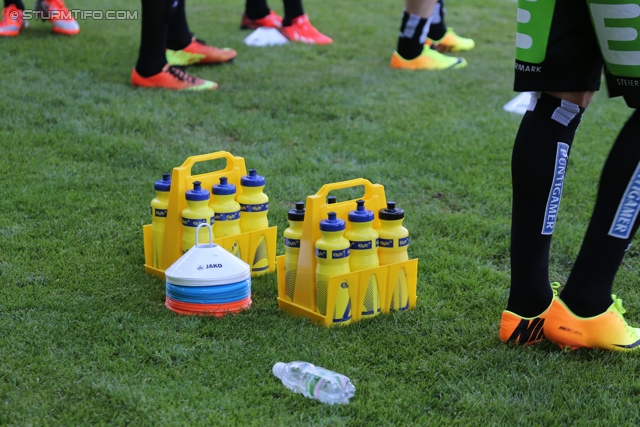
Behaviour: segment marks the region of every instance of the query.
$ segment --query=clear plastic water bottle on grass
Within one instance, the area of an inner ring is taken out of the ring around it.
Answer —
[[[324,403],[331,404],[344,404],[348,403],[349,399],[355,395],[355,387],[347,377],[341,374],[319,367],[307,362],[295,361],[288,363],[277,362],[273,368],[273,374],[281,380],[286,387],[309,398],[316,399]]]

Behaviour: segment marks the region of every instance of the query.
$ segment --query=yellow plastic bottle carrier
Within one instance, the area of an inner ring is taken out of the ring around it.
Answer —
[[[182,224],[181,213],[187,206],[185,195],[186,191],[193,188],[193,182],[198,181],[202,182],[202,187],[211,190],[213,185],[219,184],[221,176],[227,177],[229,183],[235,184],[239,196],[242,191],[240,183],[241,177],[247,174],[244,159],[225,151],[217,152],[189,157],[181,166],[173,168],[165,232],[162,247],[162,255],[157,266],[153,265],[152,253],[153,241],[152,224],[143,225],[145,264],[145,271],[165,280],[165,270],[171,266],[182,254],[181,246],[182,238]],[[273,226],[266,229],[220,238],[215,238],[214,242],[237,256],[251,266],[255,265],[256,251],[260,258],[260,263],[264,262],[264,248],[266,244],[268,268],[252,274],[256,275],[277,270],[275,258],[276,248],[277,227]],[[226,159],[226,165],[224,169],[196,175],[192,175],[192,169],[195,164],[218,159]]]
[[[383,185],[375,184],[362,178],[324,185],[315,195],[308,196],[306,200],[306,212],[304,218],[293,299],[287,296],[285,271],[285,256],[277,256],[278,307],[292,315],[304,317],[328,327],[333,326],[333,314],[339,291],[346,281],[352,306],[352,323],[362,319],[361,307],[365,298],[368,279],[374,273],[378,278],[381,313],[391,313],[393,293],[400,275],[405,273],[408,297],[408,310],[416,307],[417,295],[416,291],[417,285],[418,259],[412,259],[382,266],[331,277],[329,281],[325,316],[317,310],[315,274],[316,269],[315,242],[321,235],[319,227],[320,221],[327,218],[328,212],[336,212],[339,218],[347,221],[348,213],[357,207],[356,199],[327,204],[327,198],[332,191],[362,186],[365,192],[363,197],[357,198],[364,200],[366,208],[376,213],[373,228],[380,228],[380,221],[377,215],[378,211],[386,207],[386,200]]]

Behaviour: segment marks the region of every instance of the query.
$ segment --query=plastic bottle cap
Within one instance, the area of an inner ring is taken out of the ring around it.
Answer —
[[[265,177],[258,175],[256,169],[249,169],[249,174],[241,177],[241,185],[249,187],[259,187],[265,185]]]
[[[383,209],[380,209],[379,214],[379,220],[398,220],[404,218],[404,210],[396,208],[396,202],[392,201],[387,201],[387,208]]]
[[[231,195],[236,193],[236,187],[234,184],[228,183],[228,177],[220,177],[220,183],[212,187],[212,193],[215,195]]]
[[[364,200],[356,200],[357,206],[356,210],[350,211],[348,215],[348,220],[351,222],[369,222],[374,220],[374,214],[372,211],[368,210],[364,207]]]
[[[201,201],[208,200],[210,195],[209,191],[205,189],[202,189],[200,181],[194,181],[193,184],[194,188],[185,192],[186,200],[193,201]]]
[[[163,173],[163,177],[162,180],[159,180],[155,181],[154,188],[157,191],[170,191],[171,185],[171,174],[169,173]]]
[[[346,229],[346,223],[341,219],[337,218],[336,212],[328,212],[328,219],[320,221],[320,231],[341,231]]]
[[[305,216],[305,206],[304,202],[296,202],[296,208],[288,211],[288,219],[294,221],[303,221]]]

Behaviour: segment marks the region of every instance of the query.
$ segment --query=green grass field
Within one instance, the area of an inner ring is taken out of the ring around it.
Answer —
[[[464,55],[470,66],[450,72],[401,72],[388,67],[400,24],[401,0],[304,1],[315,27],[334,38],[333,46],[288,45],[268,48],[247,47],[238,28],[244,2],[189,0],[187,7],[191,30],[208,43],[238,49],[238,58],[232,65],[193,68],[192,74],[219,82],[217,92],[192,94],[132,88],[128,82],[139,44],[140,21],[82,21],[78,37],[53,36],[48,23],[35,22],[18,37],[0,40],[2,56],[0,122],[0,425],[249,425],[262,426],[549,425],[632,426],[640,424],[640,360],[638,356],[594,351],[564,353],[548,342],[528,349],[503,345],[498,338],[498,325],[509,287],[510,153],[520,116],[502,111],[512,92],[516,4],[508,0],[469,0],[448,3],[448,24],[477,42],[477,49]],[[252,280],[253,304],[248,312],[219,319],[178,316],[164,307],[164,281],[144,273],[142,226],[148,223],[154,181],[190,156],[223,150],[238,155],[267,178],[271,225],[278,225],[278,254],[284,254],[282,235],[288,209],[324,184],[362,177],[385,186],[386,195],[406,211],[405,224],[411,234],[410,257],[419,258],[418,308],[339,328],[325,328],[278,310],[275,272]],[[591,212],[600,170],[617,130],[630,114],[621,99],[608,100],[604,89],[589,108],[577,135],[552,252],[552,279],[565,283]],[[288,391],[270,372],[275,361],[305,360],[349,376],[357,393],[348,405],[330,407]],[[625,303],[630,323],[640,324],[639,250],[631,248],[613,287]],[[138,10],[140,3],[126,1],[69,0],[69,8]],[[271,7],[282,13],[282,3],[272,0]]]

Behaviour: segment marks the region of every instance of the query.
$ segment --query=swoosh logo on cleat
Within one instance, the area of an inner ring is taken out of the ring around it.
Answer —
[[[633,349],[639,346],[640,346],[640,340],[637,340],[637,341],[631,344],[623,345],[617,344],[613,344],[614,347],[622,348],[627,349]]]
[[[509,338],[508,341],[527,343],[540,340],[543,338],[543,331],[544,319],[538,318],[531,319],[533,320],[522,319]]]

